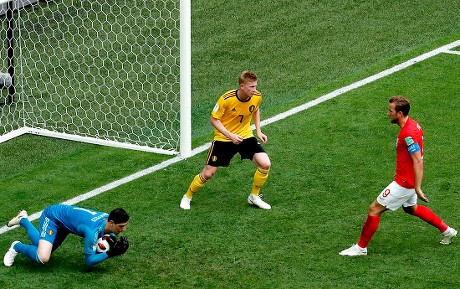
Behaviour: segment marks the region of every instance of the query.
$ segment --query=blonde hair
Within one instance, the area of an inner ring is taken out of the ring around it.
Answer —
[[[246,82],[253,81],[257,81],[258,79],[257,75],[253,72],[249,70],[246,70],[241,73],[239,77],[239,84],[248,83]]]

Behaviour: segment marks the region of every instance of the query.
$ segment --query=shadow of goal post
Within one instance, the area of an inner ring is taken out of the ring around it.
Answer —
[[[2,106],[3,114],[0,118],[0,142],[28,133],[90,143],[186,157],[191,156],[191,25],[190,0],[167,0],[145,1],[124,0],[78,1],[0,0],[0,14],[3,32],[11,28],[11,40],[6,39],[7,49],[0,53],[1,59],[8,59],[7,72],[0,68],[0,83],[5,88],[12,88],[14,93],[6,105]],[[11,21],[7,21],[8,7],[11,13]]]

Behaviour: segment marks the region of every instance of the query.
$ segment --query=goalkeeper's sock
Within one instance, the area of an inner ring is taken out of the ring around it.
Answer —
[[[261,187],[264,185],[268,177],[269,171],[269,169],[263,169],[259,167],[255,170],[253,185],[252,187],[251,194],[258,195],[259,195]]]
[[[185,195],[190,199],[192,198],[194,193],[198,192],[204,185],[207,181],[202,175],[201,173],[197,175],[196,175],[190,185]]]
[[[363,226],[361,234],[357,245],[362,248],[366,248],[368,244],[371,240],[379,225],[380,220],[380,216],[374,216],[368,215],[365,223]]]
[[[29,237],[31,241],[34,246],[38,246],[39,237],[39,233],[37,229],[35,227],[27,218],[24,218],[20,220],[20,225],[25,228]]]
[[[437,228],[438,228],[441,233],[446,231],[448,228],[447,224],[444,223],[442,219],[437,216],[431,209],[422,205],[417,205],[417,207],[413,214],[413,215],[418,217],[428,223]]]
[[[38,256],[38,251],[37,253],[38,248],[37,246],[20,243],[18,243],[14,246],[14,250],[18,252],[23,254],[30,259],[40,264],[44,264],[43,263]]]

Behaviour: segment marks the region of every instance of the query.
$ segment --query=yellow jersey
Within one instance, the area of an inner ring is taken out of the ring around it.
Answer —
[[[250,98],[244,101],[240,100],[237,96],[237,90],[230,90],[222,95],[217,102],[212,112],[212,116],[220,121],[227,130],[234,134],[240,135],[244,139],[254,136],[251,127],[251,120],[255,112],[259,109],[262,99],[261,93],[257,91]],[[214,140],[227,142],[232,141],[221,133],[221,132],[214,128]]]

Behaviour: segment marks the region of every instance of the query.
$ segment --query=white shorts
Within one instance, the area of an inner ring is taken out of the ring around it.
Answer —
[[[390,210],[395,211],[402,206],[407,207],[413,206],[417,204],[417,197],[415,189],[404,188],[394,181],[393,181],[381,192],[377,198],[377,202],[383,206]]]

